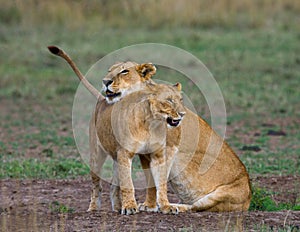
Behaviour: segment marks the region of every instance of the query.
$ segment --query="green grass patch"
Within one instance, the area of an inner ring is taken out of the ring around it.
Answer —
[[[272,193],[262,188],[256,187],[252,187],[252,197],[249,210],[252,211],[258,210],[259,211],[272,211],[291,210],[300,210],[300,206],[299,202],[291,203],[282,203],[276,204],[276,203],[272,198]]]
[[[299,230],[299,226],[295,225],[291,225],[279,226],[272,226],[264,224],[254,225],[254,231],[267,232],[277,231],[278,232],[298,232]]]
[[[63,204],[57,201],[53,201],[49,206],[50,209],[52,213],[58,213],[62,214],[73,213],[75,210],[74,209]]]
[[[89,174],[89,169],[81,160],[73,159],[60,158],[48,160],[41,161],[37,159],[29,158],[30,159],[8,160],[10,161],[1,162],[0,167],[0,178],[74,178],[78,176],[81,176]]]
[[[281,152],[277,153],[269,152],[271,153],[265,152],[261,152],[257,153],[253,152],[247,152],[241,156],[241,159],[248,169],[248,171],[252,174],[272,174],[281,175],[296,174],[300,174],[300,170],[297,161],[284,153]]]

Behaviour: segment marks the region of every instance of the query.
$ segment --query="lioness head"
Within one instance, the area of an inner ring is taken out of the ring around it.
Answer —
[[[186,113],[185,110],[181,93],[181,85],[182,84],[178,83],[173,86],[161,85],[156,86],[159,88],[156,90],[160,92],[147,100],[149,100],[149,101],[151,112],[155,119],[166,120],[168,128],[171,128],[179,126],[181,121]],[[162,91],[167,89],[168,87],[167,91]]]
[[[110,67],[107,75],[103,80],[103,91],[106,95],[106,101],[111,104],[117,102],[126,95],[141,89],[141,85],[147,81],[151,81],[151,77],[156,73],[156,69],[154,65],[150,63],[138,64],[134,62],[121,62],[123,63],[118,63]]]

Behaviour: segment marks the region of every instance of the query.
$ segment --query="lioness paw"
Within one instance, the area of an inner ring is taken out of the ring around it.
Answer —
[[[159,210],[161,213],[166,214],[177,214],[179,213],[179,209],[175,206],[170,205],[167,205],[160,207]]]
[[[97,211],[98,209],[96,206],[92,205],[90,205],[87,211],[88,212]]]
[[[138,207],[139,211],[152,212],[158,212],[158,208],[155,204],[155,206],[150,206],[150,205],[146,203],[142,203],[141,205],[140,203]]]
[[[132,215],[138,213],[139,211],[137,207],[135,208],[124,208],[122,207],[121,211],[120,209],[120,214],[125,215]]]
[[[121,210],[120,209],[120,214],[125,215],[130,215],[135,214],[139,212],[138,207],[135,201],[128,201],[127,203],[123,204]]]
[[[100,209],[101,204],[100,199],[94,200],[96,199],[92,199],[90,203],[89,207],[87,211],[88,212],[96,211]]]

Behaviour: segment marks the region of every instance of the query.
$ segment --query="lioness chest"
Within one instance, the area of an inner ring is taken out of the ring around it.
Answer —
[[[166,132],[167,130],[165,124],[160,120],[156,120],[151,117],[147,104],[140,102],[134,103],[118,102],[112,105],[108,104],[104,101],[97,102],[95,113],[95,123],[100,144],[104,150],[110,154],[114,158],[116,158],[116,152],[120,149],[125,149],[130,152],[134,153],[145,154],[151,153],[164,147],[166,143]]]

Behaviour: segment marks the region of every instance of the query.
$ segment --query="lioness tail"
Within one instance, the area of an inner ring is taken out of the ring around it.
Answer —
[[[98,99],[104,99],[104,98],[97,89],[93,86],[91,84],[82,74],[68,54],[66,53],[61,49],[56,46],[48,46],[49,51],[53,54],[61,57],[66,60],[73,70],[79,79],[88,90]]]

